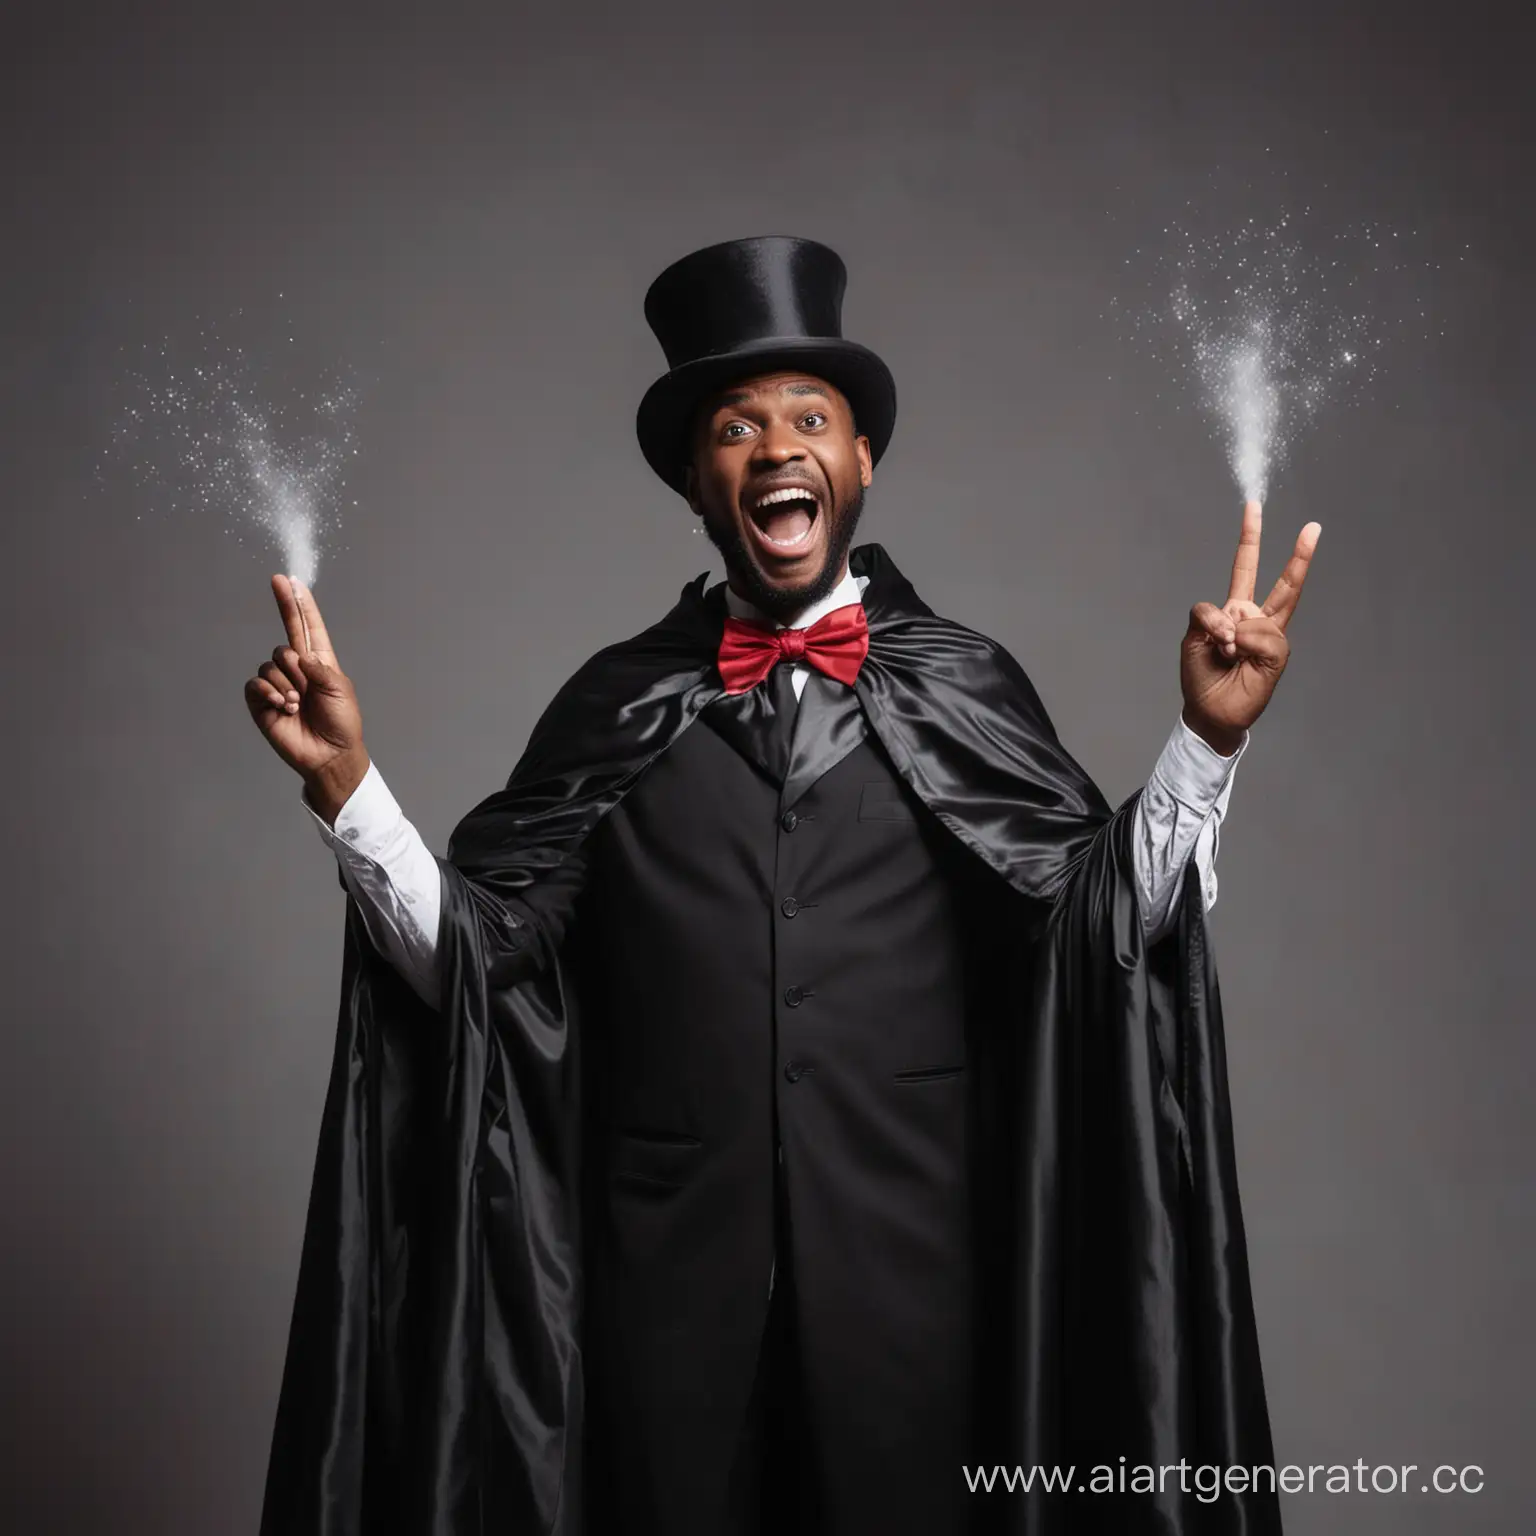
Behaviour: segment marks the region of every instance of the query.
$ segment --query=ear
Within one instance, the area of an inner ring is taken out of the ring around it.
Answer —
[[[869,487],[872,481],[872,456],[868,436],[860,435],[855,438],[855,449],[859,464],[861,486],[865,488]]]
[[[690,508],[695,516],[702,518],[703,511],[698,499],[697,476],[694,465],[690,463],[684,469],[684,483],[682,493]]]

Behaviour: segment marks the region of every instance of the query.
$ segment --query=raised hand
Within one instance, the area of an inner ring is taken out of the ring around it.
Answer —
[[[1302,528],[1288,563],[1261,606],[1253,602],[1259,563],[1262,507],[1258,501],[1247,501],[1226,604],[1195,603],[1181,649],[1181,679],[1185,723],[1217,751],[1229,756],[1241,743],[1242,735],[1264,711],[1290,656],[1286,628],[1294,612],[1321,531],[1320,524],[1311,521]]]
[[[308,797],[316,812],[331,821],[368,769],[368,758],[363,741],[362,720],[353,685],[341,669],[314,598],[308,588],[284,575],[274,575],[270,581],[288,638],[245,684],[245,699],[253,719],[279,757],[304,778]]]

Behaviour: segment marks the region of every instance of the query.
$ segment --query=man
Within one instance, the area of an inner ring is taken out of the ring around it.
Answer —
[[[308,590],[273,577],[289,640],[246,686],[253,717],[304,786],[350,896],[342,1011],[267,1490],[264,1532],[529,1531],[653,1536],[957,1536],[978,1531],[1278,1531],[1274,1497],[1125,1482],[1126,1465],[1251,1465],[1272,1460],[1237,1198],[1214,972],[1204,932],[1218,824],[1234,765],[1288,658],[1286,631],[1319,530],[1310,523],[1264,606],[1254,604],[1260,508],[1248,505],[1226,604],[1196,603],[1182,645],[1183,714],[1148,785],[1114,813],[1060,744],[1026,676],[996,643],[930,613],[879,545],[851,546],[866,490],[895,423],[895,384],[876,355],[841,337],[842,262],[824,245],[778,237],[715,245],[676,262],[652,284],[645,309],[670,363],[638,413],[646,460],[687,502],[725,561],[727,584],[692,583],[662,621],[593,657],[550,704],[508,784],[462,822],[443,861],[426,851],[371,766],[356,700]],[[965,1467],[1070,1464],[1119,1472],[1116,1493],[973,1495]]]

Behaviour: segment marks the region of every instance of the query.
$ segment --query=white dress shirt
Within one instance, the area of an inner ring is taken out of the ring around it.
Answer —
[[[442,894],[438,863],[393,797],[373,763],[339,812],[333,829],[300,797],[327,845],[332,849],[373,943],[431,1008],[439,1002],[435,958]],[[1220,755],[1184,724],[1181,714],[1137,803],[1132,830],[1134,873],[1147,943],[1161,937],[1169,928],[1185,863],[1192,855],[1199,869],[1207,911],[1216,903],[1217,885],[1214,863],[1236,763],[1246,748],[1249,735],[1229,758]],[[860,601],[868,579],[845,570],[842,582],[824,599],[795,616],[792,627],[805,628],[833,609]],[[731,614],[765,623],[766,619],[727,585],[724,593]],[[804,688],[807,666],[797,661],[791,671],[797,699]]]

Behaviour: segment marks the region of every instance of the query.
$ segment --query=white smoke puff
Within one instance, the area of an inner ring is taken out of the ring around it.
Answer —
[[[1245,500],[1267,501],[1271,460],[1287,445],[1285,396],[1275,338],[1276,326],[1273,314],[1252,315],[1240,326],[1229,329],[1208,322],[1197,299],[1185,288],[1175,293],[1174,313],[1190,337],[1193,367],[1200,383],[1204,403],[1219,423],[1230,466]]]
[[[325,489],[324,455],[319,464],[286,462],[273,445],[272,437],[265,423],[246,408],[237,411],[241,424],[238,442],[248,468],[252,495],[246,505],[247,515],[265,531],[282,556],[284,571],[307,586],[313,586],[318,570],[316,495]]]

